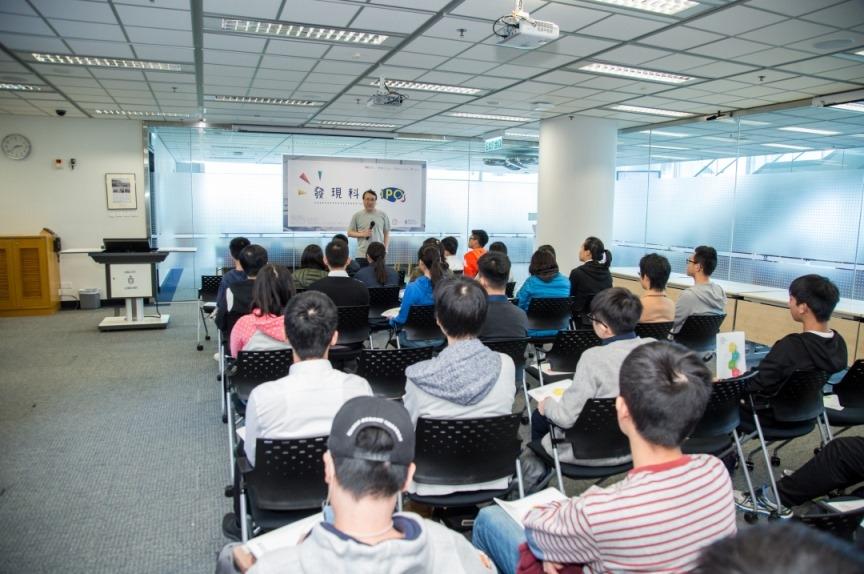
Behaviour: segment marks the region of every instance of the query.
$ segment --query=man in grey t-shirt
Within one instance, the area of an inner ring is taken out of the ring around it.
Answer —
[[[362,265],[366,265],[366,251],[369,243],[377,241],[384,244],[386,250],[389,245],[390,223],[389,218],[385,213],[376,209],[377,193],[370,189],[364,192],[362,197],[364,209],[355,213],[352,218],[346,235],[358,239],[358,247],[356,253],[358,262]]]

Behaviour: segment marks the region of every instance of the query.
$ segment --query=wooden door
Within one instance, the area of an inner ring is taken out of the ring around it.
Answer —
[[[15,275],[13,268],[13,263],[14,259],[12,255],[13,249],[13,240],[0,240],[0,309],[11,309],[16,307],[13,278]]]
[[[47,252],[45,240],[41,237],[16,240],[14,254],[17,274],[15,287],[17,292],[18,307],[23,309],[50,306],[49,280],[46,266]]]

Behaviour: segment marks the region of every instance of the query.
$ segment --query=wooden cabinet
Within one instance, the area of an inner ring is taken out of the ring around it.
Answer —
[[[59,269],[57,257],[53,250],[53,236],[47,232],[36,236],[22,236],[0,237],[0,316],[42,315],[56,312],[59,308]]]

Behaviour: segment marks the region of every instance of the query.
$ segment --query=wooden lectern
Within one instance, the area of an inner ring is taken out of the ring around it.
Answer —
[[[146,329],[165,329],[170,317],[166,314],[156,317],[144,316],[144,299],[156,295],[155,277],[155,264],[164,260],[168,255],[168,251],[122,252],[112,252],[100,251],[87,254],[95,261],[105,265],[107,296],[111,298],[124,298],[126,305],[126,317],[106,317],[99,325],[99,331]]]

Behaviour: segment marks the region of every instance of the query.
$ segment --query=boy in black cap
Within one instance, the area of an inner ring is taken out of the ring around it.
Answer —
[[[407,411],[398,403],[374,397],[355,397],[345,403],[335,416],[324,459],[325,479],[329,486],[329,507],[325,508],[324,521],[314,526],[298,545],[272,551],[255,560],[243,545],[229,545],[221,552],[217,572],[249,572],[253,574],[284,572],[372,573],[389,572],[411,572],[488,573],[497,571],[490,560],[457,533],[412,513],[393,513],[398,493],[404,490],[414,474],[414,428]]]

